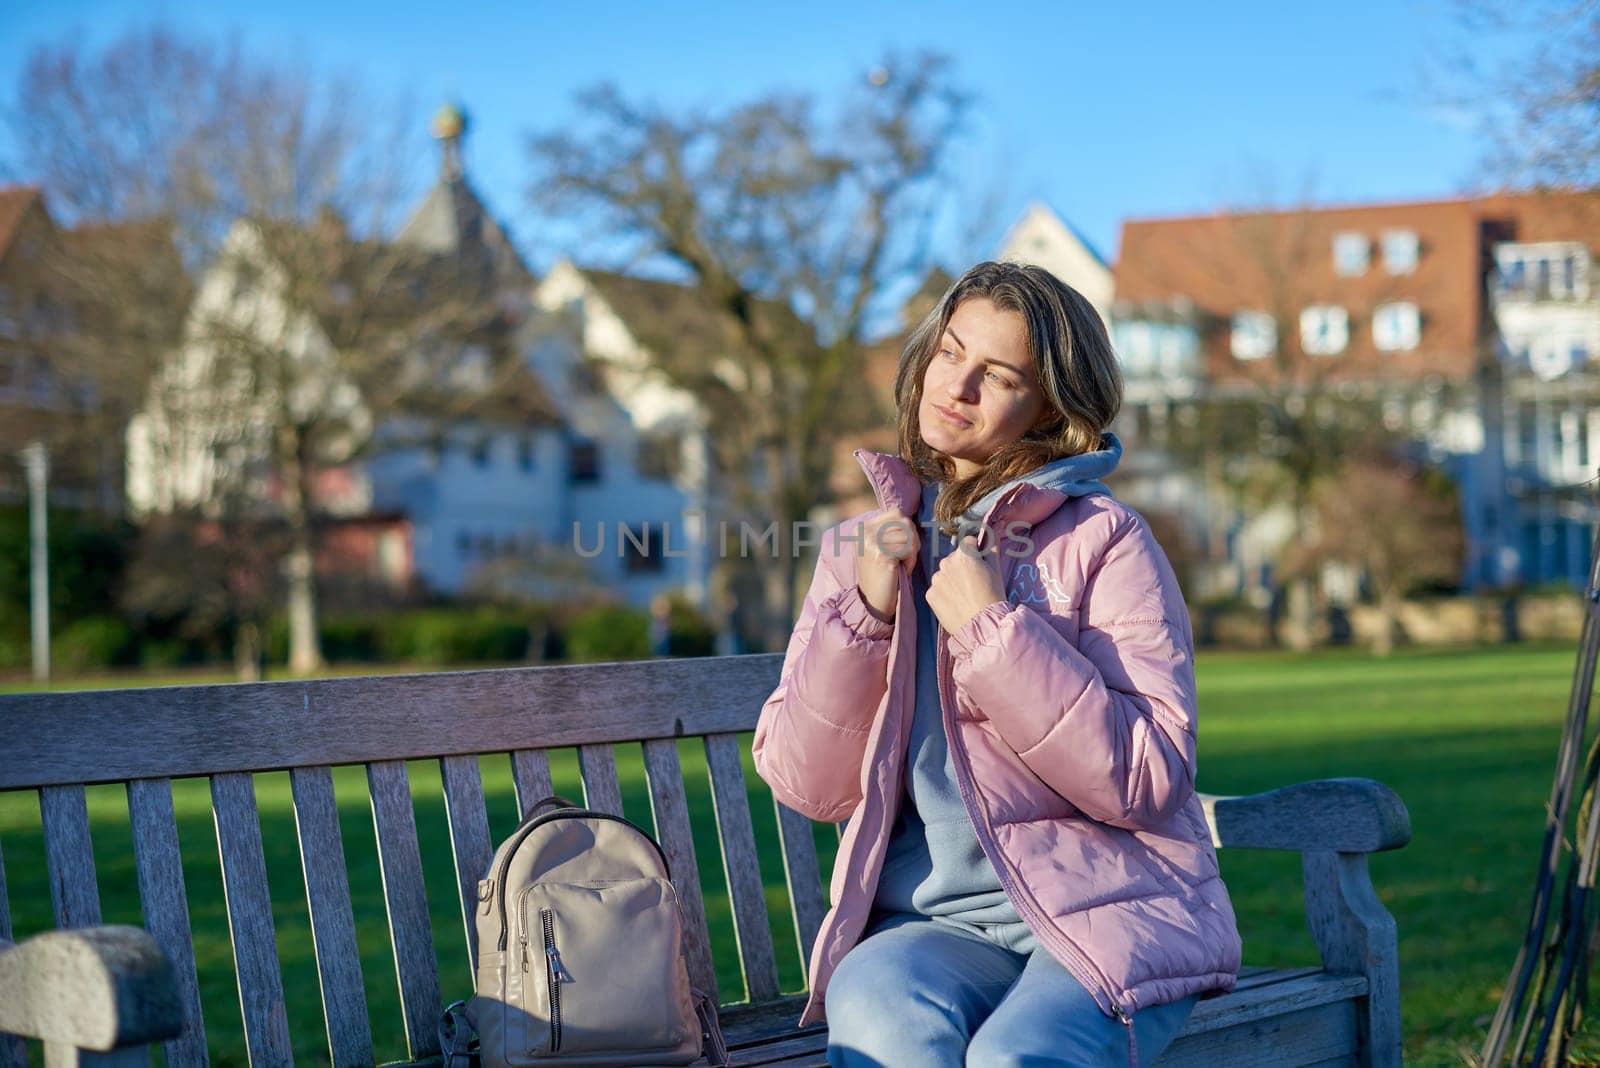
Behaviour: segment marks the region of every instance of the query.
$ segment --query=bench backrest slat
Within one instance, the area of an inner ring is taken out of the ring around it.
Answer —
[[[511,755],[514,784],[521,816],[526,818],[538,802],[554,794],[547,756],[543,750],[527,749],[514,751]]]
[[[291,771],[292,795],[330,1053],[334,1067],[374,1064],[374,1053],[332,773],[330,768],[296,768]]]
[[[777,970],[749,807],[738,738],[736,734],[710,734],[704,740],[724,866],[733,907],[737,939],[749,1000],[764,1001],[778,996]]]
[[[622,799],[613,750],[610,744],[589,744],[578,747],[581,774],[584,787],[585,805],[591,809],[619,816],[623,815]]]
[[[656,739],[643,742],[643,760],[649,788],[656,835],[667,857],[685,921],[684,946],[690,980],[697,987],[717,999],[718,992],[714,966],[709,943],[700,879],[677,744],[671,739]]]
[[[164,1045],[168,1065],[206,1065],[208,1057],[183,870],[170,779],[131,780],[127,785],[130,825],[144,925],[172,962],[185,1023],[182,1032]]]
[[[39,795],[45,850],[56,923],[61,928],[93,926],[102,923],[84,787],[80,785],[41,787]]]
[[[485,801],[478,761],[475,756],[451,756],[440,759],[444,796],[449,826],[467,949],[472,975],[477,972],[476,917],[478,902],[478,884],[485,876],[494,853],[488,828]]]
[[[782,654],[740,656],[280,682],[9,695],[5,699],[3,746],[8,758],[0,763],[0,790],[290,768],[615,742],[751,730],[763,703],[777,683]]]
[[[787,885],[803,971],[808,966],[815,938],[827,910],[811,820],[775,801]]]
[[[409,1055],[413,1061],[440,1053],[436,1026],[442,1005],[408,774],[403,760],[368,763],[369,800],[372,806],[379,859]]]
[[[252,775],[245,773],[230,773],[211,777],[212,800],[246,1044],[251,1064],[285,1064],[293,1061],[278,957],[276,950],[270,897]]]

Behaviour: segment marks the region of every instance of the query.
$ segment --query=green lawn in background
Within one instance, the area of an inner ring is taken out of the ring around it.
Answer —
[[[1574,656],[1569,647],[1412,651],[1381,660],[1350,649],[1307,654],[1201,653],[1200,788],[1213,793],[1247,793],[1305,779],[1341,775],[1370,776],[1396,788],[1411,810],[1415,839],[1406,849],[1372,859],[1379,895],[1399,921],[1406,1060],[1417,1065],[1461,1063],[1461,1051],[1478,1043],[1520,939]],[[207,785],[191,779],[174,785],[206,1022],[215,1064],[245,1063]],[[326,1048],[287,774],[267,774],[256,779],[290,1023],[297,1061],[326,1062]],[[405,1056],[364,772],[350,767],[334,776],[379,1061]],[[1316,961],[1301,909],[1298,856],[1224,851],[1221,865],[1244,930],[1246,964],[1304,964]],[[436,763],[413,762],[411,773],[444,997],[468,996],[471,984]],[[51,924],[35,795],[0,794],[0,846],[16,936],[23,937]],[[742,989],[702,750],[697,740],[680,745],[723,996],[737,1000]],[[88,790],[105,921],[140,922],[124,792],[120,787]],[[804,983],[788,912],[771,798],[747,761],[746,768],[784,989]],[[498,840],[516,825],[516,805],[504,757],[482,760],[492,835]],[[627,815],[649,828],[650,817],[638,746],[617,749]],[[557,791],[581,796],[575,753],[551,753]],[[835,839],[832,828],[817,829],[824,873],[830,868]]]

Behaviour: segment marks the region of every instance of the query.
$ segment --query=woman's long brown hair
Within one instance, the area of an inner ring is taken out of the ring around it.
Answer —
[[[987,261],[973,266],[957,280],[916,328],[903,346],[895,381],[900,455],[923,480],[945,484],[936,502],[935,519],[947,533],[953,532],[956,518],[995,487],[1051,461],[1101,448],[1101,436],[1120,410],[1123,386],[1119,365],[1102,319],[1086,298],[1042,267]],[[987,298],[999,308],[1020,314],[1025,324],[1030,353],[1046,405],[1046,415],[1021,438],[995,449],[976,476],[957,480],[954,460],[924,443],[920,431],[919,413],[927,367],[941,346],[943,335],[957,306],[969,298]]]

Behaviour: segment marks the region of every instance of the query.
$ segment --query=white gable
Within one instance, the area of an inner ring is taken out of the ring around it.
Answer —
[[[1110,322],[1110,308],[1114,294],[1114,283],[1111,269],[1059,216],[1043,203],[1033,202],[1008,231],[997,254],[997,259],[1032,264],[1043,267],[1080,292],[1094,305],[1106,322]]]

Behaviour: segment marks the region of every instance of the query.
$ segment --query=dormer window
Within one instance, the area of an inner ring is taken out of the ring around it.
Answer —
[[[1300,317],[1301,346],[1306,354],[1316,356],[1336,355],[1344,351],[1348,343],[1349,329],[1348,316],[1344,308],[1336,305],[1312,305],[1303,310]]]
[[[1383,234],[1382,245],[1385,268],[1392,275],[1402,275],[1412,273],[1416,268],[1419,259],[1420,243],[1415,231],[1404,229],[1388,230]]]
[[[1242,311],[1232,317],[1230,342],[1233,356],[1240,360],[1252,360],[1266,358],[1273,354],[1277,346],[1276,323],[1270,314],[1258,311]]]
[[[1334,235],[1333,250],[1335,270],[1340,276],[1358,276],[1365,273],[1369,266],[1370,254],[1370,241],[1364,234],[1353,232],[1347,232]]]

